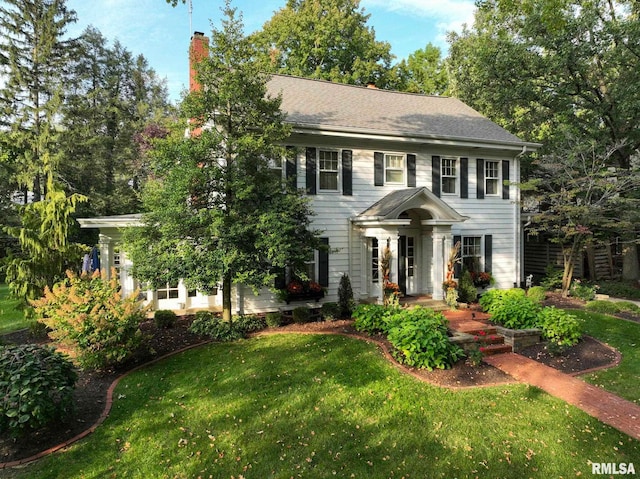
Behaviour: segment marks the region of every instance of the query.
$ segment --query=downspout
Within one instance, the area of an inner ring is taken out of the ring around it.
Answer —
[[[516,278],[515,286],[520,287],[524,278],[522,276],[524,258],[523,257],[523,253],[524,249],[521,220],[521,192],[518,186],[515,193],[515,215],[514,228],[515,248],[516,270],[515,272]],[[521,171],[519,157],[527,153],[527,145],[523,145],[522,150],[519,154],[514,157],[514,171],[516,180],[520,183],[520,173]]]

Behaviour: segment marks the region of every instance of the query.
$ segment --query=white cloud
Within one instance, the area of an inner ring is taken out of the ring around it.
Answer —
[[[415,15],[431,19],[435,22],[442,37],[449,31],[461,31],[463,24],[471,25],[474,19],[475,5],[473,0],[362,0],[361,5],[367,10],[373,7],[386,10],[400,15],[413,16]]]

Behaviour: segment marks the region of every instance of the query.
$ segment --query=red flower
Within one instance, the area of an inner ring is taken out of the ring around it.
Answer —
[[[287,291],[290,293],[295,294],[302,293],[304,288],[302,284],[298,281],[296,280],[292,280],[287,286]]]
[[[310,281],[308,287],[310,291],[315,292],[321,292],[322,290],[322,288],[320,284],[316,282],[312,281]]]

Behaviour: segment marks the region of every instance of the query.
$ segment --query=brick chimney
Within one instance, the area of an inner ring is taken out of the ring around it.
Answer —
[[[208,38],[201,32],[194,32],[191,41],[189,53],[189,91],[199,91],[201,87],[196,78],[196,71],[197,63],[201,61],[204,58],[208,56]]]

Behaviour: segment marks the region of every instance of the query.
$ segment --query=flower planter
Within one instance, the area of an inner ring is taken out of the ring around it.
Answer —
[[[315,292],[309,291],[308,292],[294,293],[286,293],[285,301],[288,305],[290,302],[301,301],[308,301],[312,300],[317,302],[324,297],[324,291]]]

